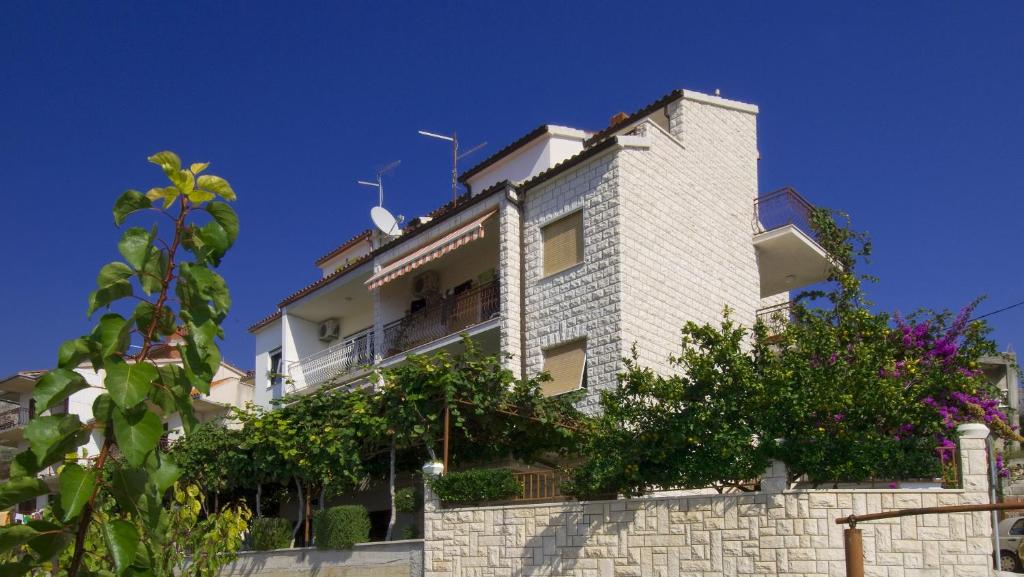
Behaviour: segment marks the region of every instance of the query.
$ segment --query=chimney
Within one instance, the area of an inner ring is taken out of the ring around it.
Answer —
[[[629,118],[628,114],[624,112],[619,112],[611,117],[609,124],[609,126],[614,126],[624,121]]]

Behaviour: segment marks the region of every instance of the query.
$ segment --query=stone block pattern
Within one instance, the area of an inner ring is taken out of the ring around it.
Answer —
[[[424,565],[426,577],[568,576],[579,577],[720,577],[742,575],[845,576],[843,529],[833,519],[851,514],[909,508],[987,502],[985,472],[977,467],[985,461],[984,440],[965,438],[962,442],[965,490],[786,490],[785,467],[778,462],[766,473],[759,493],[514,506],[440,509],[429,491],[425,517]],[[877,577],[960,577],[989,575],[992,561],[991,518],[990,513],[960,513],[899,518],[862,523],[866,575]]]
[[[584,411],[596,408],[599,390],[615,386],[623,351],[621,335],[621,291],[618,180],[618,156],[610,151],[526,192],[524,215],[526,337],[527,374],[534,375],[543,370],[543,349],[581,338],[587,338],[587,375],[589,396],[580,406]],[[584,258],[582,264],[544,278],[541,227],[577,210],[582,210]]]
[[[751,235],[757,184],[756,116],[751,113],[683,99],[669,108],[671,135],[650,122],[638,128],[650,147],[624,150],[620,160],[622,216],[623,331],[627,346],[637,342],[641,363],[663,373],[670,371],[668,356],[680,352],[680,330],[687,321],[718,324],[726,306],[731,307],[734,321],[750,326],[760,305],[759,274]]]
[[[515,375],[520,376],[522,364],[521,317],[521,292],[520,257],[521,253],[519,244],[521,219],[518,208],[506,199],[502,198],[499,210],[500,239],[498,272],[499,276],[501,317],[500,334],[500,350],[512,356],[502,361]]]

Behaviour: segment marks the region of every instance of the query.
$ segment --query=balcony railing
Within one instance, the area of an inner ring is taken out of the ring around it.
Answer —
[[[288,371],[290,376],[297,382],[300,375],[306,387],[318,385],[335,379],[351,372],[360,367],[373,364],[375,351],[373,329],[371,328],[360,332],[328,348],[290,364]],[[296,388],[303,388],[300,383]]]
[[[792,321],[794,304],[788,301],[775,305],[760,309],[756,312],[757,320],[765,324],[769,336],[772,337],[780,335]]]
[[[384,357],[389,357],[409,350],[418,346],[462,331],[468,328],[496,317],[500,311],[499,284],[495,281],[444,299],[438,303],[415,312],[384,327],[381,351]]]
[[[816,238],[816,234],[811,226],[810,219],[814,207],[793,189],[786,187],[767,194],[756,199],[755,204],[753,227],[755,234],[771,231],[789,225],[794,225],[812,238]]]
[[[522,487],[521,493],[511,498],[510,501],[556,501],[569,499],[562,492],[562,484],[567,478],[563,472],[556,470],[534,470],[530,471],[513,472],[513,475]]]
[[[0,413],[0,431],[5,431],[27,425],[30,419],[30,411],[28,407],[24,407],[14,406],[15,407],[3,409]]]

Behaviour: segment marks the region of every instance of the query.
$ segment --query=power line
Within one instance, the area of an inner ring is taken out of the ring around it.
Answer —
[[[970,320],[979,320],[1017,307],[1024,305],[1024,300],[1000,309],[975,317]]]

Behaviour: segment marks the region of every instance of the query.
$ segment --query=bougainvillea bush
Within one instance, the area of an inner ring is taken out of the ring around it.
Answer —
[[[802,476],[816,483],[939,477],[954,455],[956,426],[968,422],[983,422],[1000,438],[1022,439],[1000,407],[1000,394],[988,384],[978,366],[978,358],[996,353],[984,322],[971,320],[976,302],[955,313],[921,311],[908,316],[872,311],[865,297],[857,265],[871,255],[866,237],[837,222],[836,214],[820,210],[811,215],[817,239],[834,259],[826,290],[798,294],[781,331],[760,323],[749,329],[734,322],[728,309],[720,325],[688,323],[681,331],[681,353],[671,360],[680,373],[666,378],[627,359],[618,390],[603,392],[601,422],[585,450],[588,459],[575,473],[571,488],[579,496],[614,493],[633,495],[654,489],[739,486],[761,473],[771,458],[784,460],[794,480]]]

